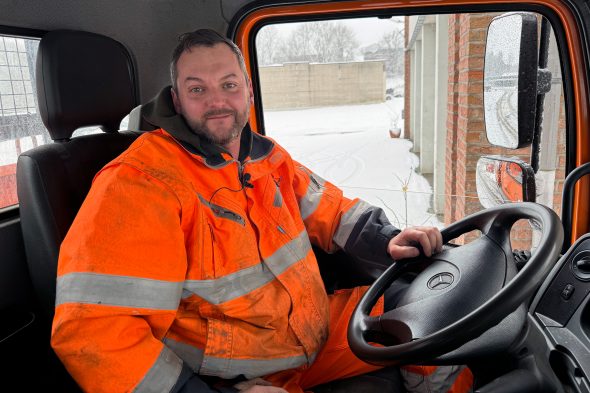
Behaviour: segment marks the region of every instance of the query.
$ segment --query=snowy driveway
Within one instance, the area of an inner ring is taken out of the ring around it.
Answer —
[[[294,159],[304,164],[321,176],[341,187],[347,197],[358,197],[370,203],[383,207],[392,223],[400,227],[428,224],[443,227],[431,210],[432,188],[426,179],[415,171],[419,166],[419,158],[411,152],[412,142],[404,139],[394,139],[389,136],[389,129],[395,125],[402,126],[403,122],[400,116],[403,98],[396,99],[379,104],[332,107],[284,111],[265,111],[266,134],[275,139],[290,152]],[[402,191],[407,184],[407,192]]]

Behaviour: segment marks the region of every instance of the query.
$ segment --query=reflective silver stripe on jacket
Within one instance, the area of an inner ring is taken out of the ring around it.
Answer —
[[[152,393],[170,392],[176,383],[181,373],[183,361],[171,350],[165,346],[164,346],[155,362],[146,374],[141,382],[135,387],[134,392],[141,393]]]
[[[359,200],[353,207],[349,209],[346,213],[342,215],[340,222],[336,231],[334,235],[333,242],[341,248],[344,248],[351,234],[361,215],[370,210],[374,208],[374,207],[361,200]]]
[[[189,280],[185,281],[184,288],[183,299],[195,294],[213,304],[220,304],[242,296],[271,282],[274,278],[305,257],[311,249],[311,245],[306,231],[304,229],[299,236],[284,245],[273,254],[267,258],[263,259],[262,263],[250,267],[227,275],[217,279],[203,280]]]
[[[101,305],[164,310],[177,310],[181,298],[183,282],[176,282],[150,279],[135,277],[93,273],[70,273],[57,278],[56,306],[67,303],[84,303]]]
[[[301,168],[309,175],[310,181],[306,193],[301,199],[299,203],[300,212],[303,220],[304,220],[313,214],[319,205],[322,197],[323,191],[325,184],[325,180],[315,174],[310,172],[304,168]]]
[[[307,362],[307,357],[303,355],[285,358],[265,359],[232,359],[204,356],[204,350],[191,345],[166,338],[163,342],[180,357],[188,367],[189,367],[196,373],[207,375],[213,375],[225,378],[230,379],[242,374],[249,378],[253,378],[284,370],[298,367]],[[315,358],[316,353],[311,358],[311,364]]]
[[[414,373],[409,371],[403,367],[400,368],[401,373],[404,381],[404,385],[408,393],[447,393],[465,366],[457,366],[438,366],[435,371],[428,375],[423,375],[419,373]]]
[[[165,338],[163,341],[174,353],[182,359],[184,363],[189,367],[196,373],[198,373],[202,364],[204,355],[204,351],[197,347],[168,338]]]
[[[308,236],[307,231],[303,230],[298,236],[285,244],[269,257],[264,258],[263,262],[271,271],[276,276],[280,275],[292,265],[306,257],[306,256],[312,248]]]
[[[263,359],[248,359],[222,358],[205,356],[200,370],[200,374],[205,375],[212,375],[227,379],[231,379],[243,374],[248,379],[259,377],[284,370],[296,368],[307,363],[307,357],[303,355],[284,358]]]

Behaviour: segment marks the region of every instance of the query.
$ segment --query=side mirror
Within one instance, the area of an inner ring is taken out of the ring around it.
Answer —
[[[487,35],[484,72],[484,111],[487,139],[493,145],[514,149],[527,146],[532,143],[535,129],[535,118],[537,102],[537,95],[545,92],[546,86],[547,71],[538,69],[538,25],[536,16],[530,13],[521,12],[504,14],[493,19],[489,26]]]
[[[483,156],[477,161],[476,176],[476,184],[477,194],[481,204],[484,208],[488,208],[509,202],[534,202],[536,197],[536,190],[534,172],[531,166],[523,161],[516,158],[510,158],[499,156]]]

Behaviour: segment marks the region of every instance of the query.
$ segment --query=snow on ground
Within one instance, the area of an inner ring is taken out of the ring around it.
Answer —
[[[431,211],[432,188],[426,179],[417,173],[419,162],[418,157],[411,152],[412,142],[408,140],[391,138],[388,133],[391,128],[404,126],[400,115],[404,97],[378,104],[330,107],[283,111],[267,111],[264,115],[266,134],[276,140],[290,152],[293,158],[307,166],[319,175],[342,188],[346,196],[359,198],[383,208],[394,225],[401,227],[409,225],[428,225],[443,226]]]

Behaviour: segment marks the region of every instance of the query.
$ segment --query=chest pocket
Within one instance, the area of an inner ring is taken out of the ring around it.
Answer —
[[[272,221],[273,225],[283,234],[288,234],[292,237],[298,234],[293,218],[294,213],[290,207],[293,208],[295,198],[293,193],[290,194],[288,189],[281,190],[280,184],[281,180],[280,178],[274,179],[273,177],[269,176],[264,189],[263,205],[267,207],[267,212]],[[294,214],[298,215],[298,209]]]
[[[246,219],[246,214],[235,208],[230,208],[209,202],[199,195],[199,199],[204,206],[204,212],[206,224],[205,232],[203,249],[208,251],[203,254],[202,278],[207,279],[219,278],[259,263],[256,238],[250,224]]]

